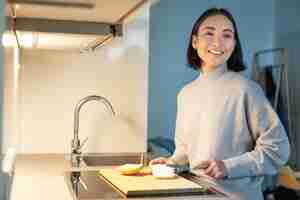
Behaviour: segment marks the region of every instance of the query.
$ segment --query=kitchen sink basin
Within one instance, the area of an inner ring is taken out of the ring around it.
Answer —
[[[72,196],[74,200],[83,200],[110,199],[123,199],[121,193],[119,192],[106,182],[98,176],[96,171],[91,171],[71,172],[71,171],[65,173],[65,179]]]
[[[125,154],[119,154],[101,155],[84,155],[82,158],[82,159],[87,166],[107,166],[122,165],[128,163],[140,163],[141,159],[141,154],[135,153],[129,153]]]
[[[74,200],[94,200],[109,199],[113,200],[120,199],[130,199],[132,198],[126,196],[116,188],[110,184],[97,174],[97,171],[70,171],[65,173],[65,180],[67,184],[72,196]],[[135,200],[141,200],[141,199],[145,200],[149,199],[153,200],[172,199],[181,199],[179,200],[188,199],[208,199],[221,200],[228,199],[224,195],[220,193],[215,190],[208,190],[200,194],[188,195],[183,195],[185,194],[175,196],[166,194],[162,196],[147,196],[131,197]],[[197,181],[193,179],[194,175],[189,174],[181,175],[188,179],[197,183]]]
[[[95,170],[93,169],[84,170],[84,168],[80,171],[77,170],[65,172],[65,179],[74,200],[80,200],[121,199],[127,199],[132,198],[130,197],[126,197],[121,191],[111,184],[101,176],[99,176],[97,169],[103,167],[115,166],[122,165],[128,163],[141,163],[141,153],[117,153],[115,154],[86,154],[81,157],[80,164],[82,161],[83,166],[92,167],[96,167]],[[189,194],[189,199],[200,199],[210,197],[212,197],[207,199],[226,199],[224,195],[213,189],[208,190],[200,193],[194,194]],[[163,196],[156,196],[158,197],[151,196],[147,196],[133,197],[135,200],[144,199],[186,199],[187,194],[177,195],[175,196],[168,193],[166,198],[163,198]],[[202,185],[193,174],[187,172],[183,173],[178,174],[185,178]],[[146,165],[152,156],[143,156],[143,161]]]

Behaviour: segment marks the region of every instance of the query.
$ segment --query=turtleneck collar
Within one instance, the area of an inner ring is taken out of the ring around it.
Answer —
[[[208,72],[203,72],[203,70],[200,70],[200,73],[198,78],[197,79],[201,80],[205,79],[210,80],[215,80],[222,76],[222,75],[228,71],[226,62],[225,64],[223,64],[219,66],[213,70]]]

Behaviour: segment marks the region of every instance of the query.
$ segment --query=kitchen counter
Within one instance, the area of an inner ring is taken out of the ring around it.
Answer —
[[[46,200],[50,199],[73,200],[64,180],[63,171],[71,169],[70,164],[66,160],[64,155],[50,155],[18,155],[16,159],[15,167],[11,189],[10,198],[12,200],[30,199],[31,200],[39,200],[41,199]]]
[[[62,200],[73,200],[73,198],[66,183],[64,175],[65,175],[66,171],[70,171],[79,170],[70,166],[70,162],[67,160],[65,155],[58,155],[49,154],[45,155],[17,155],[16,161],[13,180],[11,190],[11,200],[19,200],[23,199],[38,200],[42,199],[45,200],[51,199]],[[189,197],[169,197],[165,199],[202,199],[201,196],[193,196]],[[81,167],[80,169],[81,171],[96,170],[100,167]],[[226,194],[235,196],[238,194],[229,192]],[[229,198],[217,198],[221,200],[224,199],[232,199],[232,196]],[[203,197],[203,199],[214,199],[216,198],[211,198]],[[161,196],[159,199],[163,199]]]
[[[65,200],[73,200],[71,193],[68,188],[64,176],[66,171],[70,171],[83,170],[87,171],[90,170],[97,170],[99,167],[90,167],[72,168],[68,159],[69,156],[62,154],[30,154],[28,155],[17,155],[16,160],[11,188],[10,197],[11,200],[29,199],[34,200],[41,200],[39,199],[48,200],[58,199]]]

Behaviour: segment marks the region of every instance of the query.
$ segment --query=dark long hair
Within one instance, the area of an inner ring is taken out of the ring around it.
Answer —
[[[198,20],[194,23],[192,31],[190,35],[189,45],[187,51],[187,60],[188,66],[196,70],[200,69],[202,64],[202,60],[199,57],[196,50],[194,49],[192,45],[192,41],[193,35],[197,35],[198,34],[198,30],[200,26],[203,22],[206,19],[211,16],[220,15],[222,15],[226,17],[230,20],[233,25],[234,29],[234,35],[236,43],[235,46],[234,50],[231,55],[230,57],[227,61],[227,66],[229,70],[238,72],[241,71],[245,70],[245,66],[243,60],[243,54],[238,34],[237,26],[233,17],[229,11],[223,8],[217,9],[219,8],[211,8],[207,10],[197,19]]]

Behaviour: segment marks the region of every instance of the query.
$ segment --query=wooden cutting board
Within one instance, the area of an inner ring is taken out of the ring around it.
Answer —
[[[99,175],[116,188],[127,197],[146,196],[169,195],[176,195],[185,194],[183,195],[192,194],[200,194],[207,190],[206,188],[184,178],[179,176],[175,178],[171,179],[158,179],[154,177],[150,174],[146,175],[145,174],[139,175],[123,175],[116,169],[102,169],[99,171]]]

